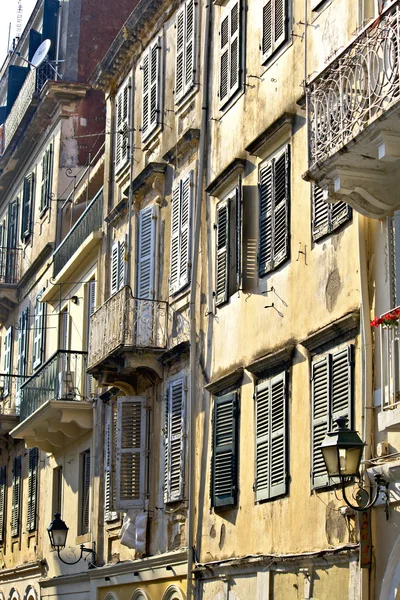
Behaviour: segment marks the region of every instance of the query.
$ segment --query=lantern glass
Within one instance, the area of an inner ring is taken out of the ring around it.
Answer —
[[[68,528],[65,523],[60,517],[60,513],[56,513],[53,520],[48,528],[48,532],[50,540],[51,546],[56,549],[65,548],[66,542],[68,532]]]
[[[339,462],[339,457],[338,450],[336,446],[327,446],[322,448],[322,452],[328,474],[330,477],[339,476],[340,469]]]
[[[321,449],[326,467],[329,477],[334,477],[347,478],[356,477],[359,473],[359,468],[365,444],[360,438],[356,432],[347,428],[347,417],[339,417],[336,421],[336,430],[328,432],[321,445]]]

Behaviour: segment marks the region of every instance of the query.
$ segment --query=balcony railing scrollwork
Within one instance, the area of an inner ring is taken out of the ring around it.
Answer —
[[[379,117],[400,99],[400,88],[399,33],[400,14],[399,1],[388,8],[371,24],[364,28],[354,41],[345,48],[307,87],[307,108],[310,146],[309,151],[310,167],[335,153],[366,128],[371,122]]]
[[[22,252],[22,248],[16,248],[0,247],[0,284],[17,284],[20,278],[21,272]]]

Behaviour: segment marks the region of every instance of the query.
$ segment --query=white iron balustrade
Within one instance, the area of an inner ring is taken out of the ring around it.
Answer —
[[[380,325],[380,346],[381,354],[380,359],[381,381],[382,407],[384,410],[392,408],[400,403],[400,324],[390,325],[391,326]]]
[[[400,100],[399,59],[400,47],[399,2],[396,2],[379,17],[365,28],[352,43],[347,46],[309,85],[307,91],[307,106],[310,147],[310,168],[317,163],[323,161],[346,145],[372,122],[377,119]]]

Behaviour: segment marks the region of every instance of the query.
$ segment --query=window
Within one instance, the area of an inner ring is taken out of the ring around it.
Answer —
[[[179,291],[189,283],[190,279],[191,253],[191,216],[193,200],[192,198],[193,188],[193,172],[191,171],[188,175],[180,179],[174,187],[172,191],[171,224],[171,263],[170,282],[169,286],[171,295]]]
[[[138,256],[138,286],[137,286],[139,298],[146,299],[154,299],[155,293],[155,269],[156,225],[156,205],[151,205],[141,210],[139,214],[139,233]]]
[[[45,330],[45,304],[41,300],[44,289],[36,296],[34,319],[33,354],[33,360],[32,365],[33,369],[37,369],[42,364],[44,356]]]
[[[131,81],[129,77],[121,87],[116,96],[116,126],[115,149],[115,165],[117,171],[128,162],[129,146],[129,141],[131,137]]]
[[[226,199],[218,203],[217,207],[216,224],[216,289],[215,294],[217,306],[221,305],[226,302],[233,293],[241,288],[242,262],[242,192],[241,179],[232,194]]]
[[[157,128],[161,121],[161,95],[160,91],[161,65],[161,38],[157,38],[149,47],[145,52],[142,65],[142,75],[143,79],[142,96],[142,140],[147,139]]]
[[[0,223],[0,253],[1,251],[0,258],[0,282],[4,283],[6,280],[6,269],[7,253],[6,240],[7,234],[6,219],[3,219]]]
[[[211,498],[212,506],[216,508],[221,507],[226,507],[235,505],[237,500],[237,445],[239,416],[238,405],[238,391],[233,392],[220,396],[215,397],[214,402],[213,418],[212,451],[211,488]]]
[[[345,222],[351,219],[352,215],[352,209],[344,202],[329,203],[324,200],[324,190],[315,185],[312,185],[312,236],[314,241],[319,239],[337,229]]]
[[[13,464],[12,481],[12,494],[11,517],[11,535],[14,537],[19,535],[20,531],[20,509],[21,487],[21,456],[19,456],[14,458]]]
[[[18,345],[17,368],[17,382],[16,380],[17,394],[16,401],[17,407],[19,407],[21,398],[21,391],[20,389],[27,371],[27,358],[28,342],[29,320],[29,310],[27,307],[20,315],[18,323],[18,330],[17,341]]]
[[[117,433],[116,429],[117,425],[117,416],[116,414],[117,406],[114,402],[112,405],[105,405],[105,439],[104,458],[105,462],[104,467],[104,519],[106,522],[114,520],[118,517],[118,513],[113,510],[116,504],[115,490],[115,481],[113,477],[113,457],[115,462],[116,454]]]
[[[10,327],[5,331],[4,344],[4,374],[11,374],[12,364],[12,327]],[[3,393],[3,397],[7,396],[10,392],[11,382],[10,377],[5,376],[4,378]]]
[[[286,371],[257,384],[255,393],[256,441],[255,488],[255,501],[271,499],[281,495],[287,493],[287,382]]]
[[[18,199],[9,204],[8,209],[8,219],[7,242],[6,271],[5,283],[17,283],[17,279],[19,272],[18,255],[17,251],[18,241]]]
[[[125,250],[126,244],[124,240],[113,243],[111,254],[111,295],[113,295],[122,288],[125,284]]]
[[[176,70],[175,93],[175,100],[177,103],[188,93],[195,83],[196,62],[197,16],[197,5],[194,0],[186,0],[177,14],[176,27]]]
[[[116,427],[117,439],[115,460],[116,488],[116,510],[126,510],[132,508],[144,506],[145,484],[146,429],[146,399],[142,397],[119,397],[117,401],[117,409],[116,413],[117,423]]]
[[[39,453],[38,448],[29,449],[28,481],[28,498],[27,521],[27,532],[36,531],[36,512],[37,496],[38,474],[38,465]]]
[[[90,449],[88,449],[80,454],[80,459],[81,477],[79,498],[80,502],[79,511],[79,523],[78,534],[80,535],[88,533],[90,520],[90,488],[91,476],[90,453]]]
[[[52,516],[56,513],[62,514],[62,467],[58,466],[53,469],[52,492]]]
[[[234,0],[229,3],[223,13],[220,28],[220,73],[219,98],[221,107],[226,104],[241,87],[242,83],[242,0]]]
[[[261,45],[262,61],[263,63],[271,56],[285,43],[288,38],[288,30],[287,26],[288,18],[288,0],[268,0],[263,3],[262,26],[262,41]]]
[[[259,275],[262,276],[278,267],[289,257],[290,251],[289,219],[290,189],[290,147],[288,145],[273,158],[262,165],[259,175],[259,195],[260,199],[259,218]]]
[[[184,378],[179,378],[169,383],[166,396],[164,437],[165,439],[165,470],[164,501],[167,503],[182,500],[184,495],[185,463],[185,458],[186,404],[186,386]]]
[[[91,315],[95,312],[96,308],[96,280],[91,280],[88,284],[86,289],[87,295],[87,340],[86,349],[88,350],[90,342]],[[95,381],[92,375],[86,375],[86,396],[90,398],[93,394],[93,392]]]
[[[34,201],[34,193],[35,187],[34,182],[34,173],[31,173],[29,176],[25,177],[23,186],[22,205],[21,239],[22,242],[25,242],[29,237],[31,233],[32,227],[32,216]]]
[[[6,476],[7,472],[5,464],[4,466],[0,467],[0,544],[4,543],[5,537],[5,527],[6,511],[7,489],[7,481]]]
[[[352,424],[353,366],[353,346],[350,345],[314,358],[312,365],[312,377],[311,381],[312,395],[312,458],[311,475],[313,488],[321,487],[329,485],[329,480],[320,448],[322,442],[327,432],[332,429],[336,418],[340,416],[348,416],[350,428]]]
[[[52,187],[52,143],[50,145],[43,155],[41,166],[41,191],[40,208],[40,212],[43,213],[46,209],[50,207]]]

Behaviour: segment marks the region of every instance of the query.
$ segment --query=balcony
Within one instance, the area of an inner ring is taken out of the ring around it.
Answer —
[[[398,53],[400,17],[399,0],[385,10],[379,18],[365,27],[349,45],[321,72],[307,85],[307,116],[309,139],[309,168],[303,177],[316,183],[328,193],[330,202],[345,201],[361,213],[371,217],[381,218],[400,206],[400,198],[397,193],[400,177],[400,62]]]
[[[88,372],[96,376],[107,377],[107,381],[111,381],[117,376],[128,374],[134,370],[143,371],[161,377],[161,365],[157,359],[167,349],[168,303],[163,301],[134,298],[130,286],[126,286],[106,301],[91,317],[88,363]]]
[[[21,275],[22,249],[18,248],[14,248],[0,247],[0,322],[4,322],[6,320],[9,313],[15,306],[18,302],[17,293],[17,285],[19,282]]]
[[[94,233],[101,229],[103,218],[103,192],[101,190],[90,203],[72,227],[61,243],[56,249],[54,255],[54,277],[57,277],[62,270],[72,258],[73,256],[86,240],[89,240]],[[79,260],[82,261],[82,253],[80,252]]]
[[[87,356],[86,352],[60,350],[53,355],[41,368],[25,380],[20,389],[20,423],[10,433],[12,437],[25,440],[27,447],[38,447],[47,452],[53,453],[84,434],[92,428],[92,402],[86,400],[86,388],[87,380],[86,376]]]
[[[31,68],[25,80],[6,120],[4,126],[2,140],[2,154],[6,150],[13,137],[23,120],[26,114],[29,119],[29,109],[35,109],[38,102],[38,95],[47,81],[54,79],[54,72],[46,61],[37,69]]]

